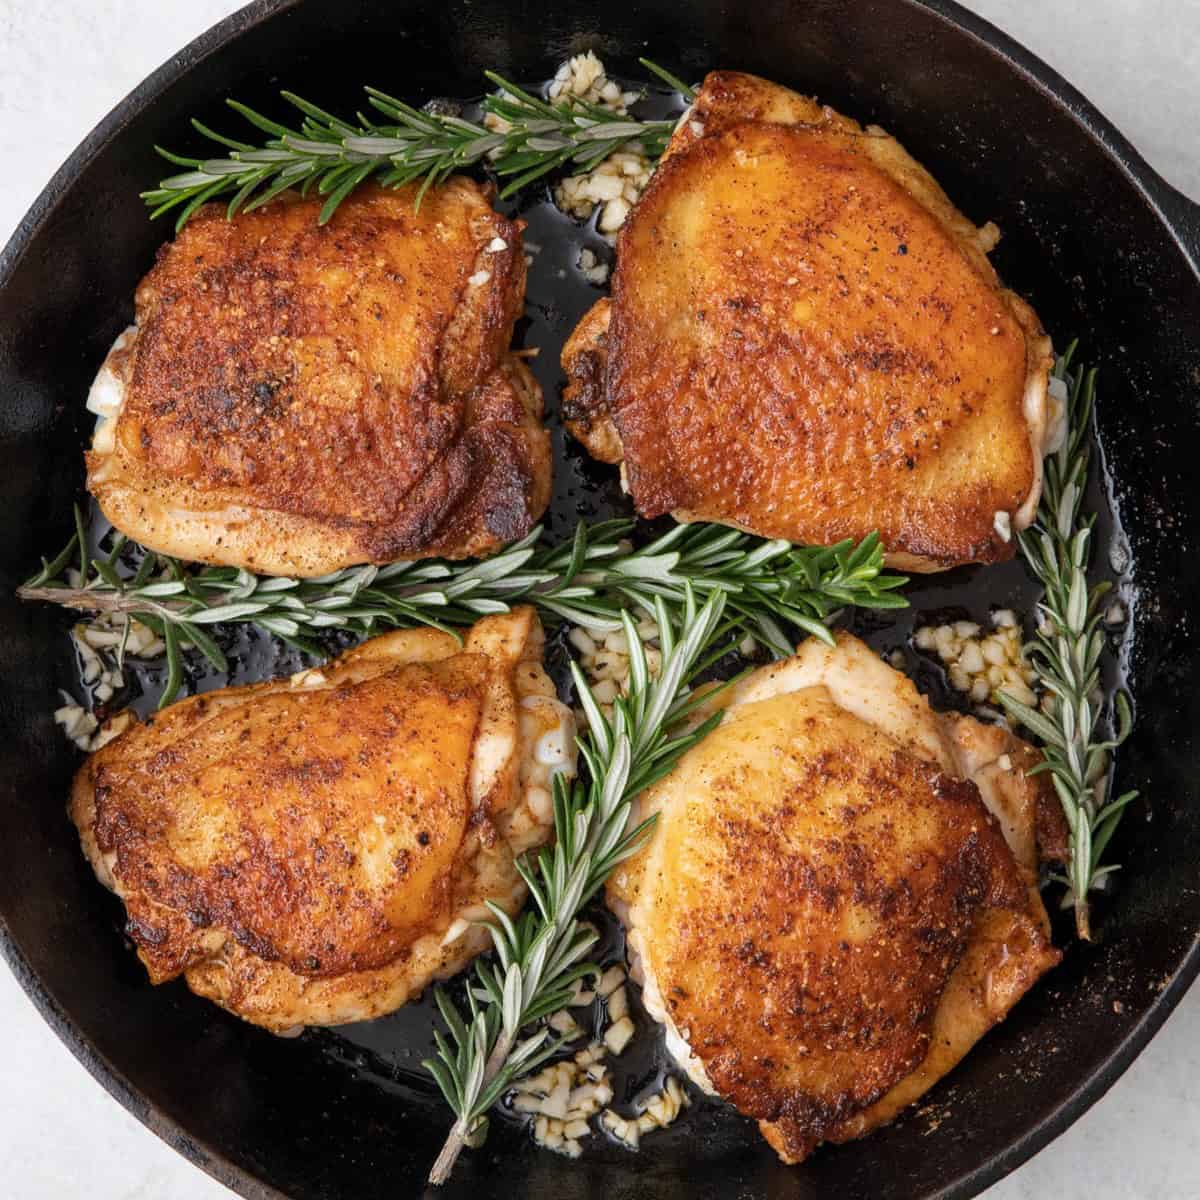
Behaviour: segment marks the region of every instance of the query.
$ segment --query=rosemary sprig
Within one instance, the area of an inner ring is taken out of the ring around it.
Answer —
[[[669,772],[682,754],[721,720],[719,712],[689,731],[679,728],[700,701],[687,687],[703,655],[719,637],[725,594],[716,590],[698,611],[695,591],[688,585],[678,623],[660,596],[655,607],[663,658],[659,676],[651,678],[641,638],[628,612],[621,615],[630,650],[630,694],[615,701],[611,718],[604,717],[579,668],[572,664],[574,682],[588,720],[588,730],[578,741],[588,780],[567,782],[561,773],[554,780],[555,844],[517,863],[534,903],[514,922],[500,906],[488,902],[496,921],[488,923],[497,959],[476,961],[476,984],[467,990],[467,1020],[440,989],[437,1000],[449,1033],[436,1032],[437,1057],[424,1062],[458,1118],[428,1177],[431,1184],[444,1183],[466,1141],[480,1137],[486,1113],[518,1076],[536,1068],[563,1045],[545,1026],[518,1040],[527,1026],[567,1004],[576,980],[599,971],[584,959],[597,936],[577,915],[598,891],[613,868],[643,845],[652,820],[627,830],[631,801],[636,794]]]
[[[660,157],[674,128],[674,119],[642,121],[576,97],[551,104],[489,70],[485,78],[499,90],[481,100],[482,111],[498,119],[493,126],[427,108],[420,110],[375,88],[366,88],[371,117],[358,112],[354,121],[344,121],[289,91],[280,95],[301,114],[298,127],[283,125],[232,99],[227,104],[270,138],[261,146],[228,137],[193,119],[194,129],[230,152],[222,158],[185,157],[156,146],[159,155],[186,171],[162,180],[157,188],[141,193],[154,218],[177,208],[176,230],[180,229],[202,203],[229,195],[228,214],[256,209],[290,187],[306,193],[313,188],[326,199],[318,221],[326,223],[344,198],[370,177],[386,188],[421,180],[417,204],[428,188],[445,180],[451,173],[485,162],[504,182],[502,198],[567,163],[584,172],[627,143],[636,143],[649,158]],[[684,86],[662,69],[645,63],[661,79],[673,86]]]
[[[17,590],[21,599],[52,602],[78,610],[135,618],[152,629],[167,645],[169,677],[178,684],[183,642],[191,643],[220,671],[228,670],[224,655],[207,630],[217,624],[252,624],[317,657],[323,652],[313,636],[334,628],[363,638],[391,628],[426,625],[451,631],[519,603],[534,603],[548,622],[567,621],[601,633],[621,629],[626,607],[656,614],[660,600],[677,624],[685,610],[689,586],[703,599],[718,592],[728,601],[724,630],[751,637],[777,657],[792,653],[791,628],[832,640],[827,625],[843,607],[902,608],[907,603],[899,592],[907,578],[885,571],[878,536],[821,549],[765,540],[715,525],[678,526],[638,550],[629,542],[633,521],[580,522],[570,543],[541,545],[541,527],[489,559],[476,562],[419,561],[349,568],[314,580],[264,576],[229,567],[188,567],[174,559],[144,551],[136,567],[120,561],[127,545],[120,537],[108,554],[90,555],[83,515],[76,507],[76,531],[65,548]],[[169,704],[179,689],[167,687],[159,704]]]
[[[638,63],[657,77],[670,88],[681,95],[689,105],[695,100],[696,93],[695,89],[666,69],[646,58],[639,56]]]
[[[1080,939],[1091,940],[1089,892],[1118,866],[1099,864],[1125,808],[1138,794],[1132,790],[1110,800],[1108,766],[1111,753],[1129,735],[1133,719],[1127,694],[1118,690],[1107,715],[1099,685],[1099,660],[1105,645],[1100,604],[1111,586],[1106,580],[1089,586],[1087,577],[1095,515],[1081,512],[1091,452],[1091,421],[1095,389],[1096,369],[1069,370],[1076,346],[1074,342],[1056,364],[1053,375],[1068,385],[1066,436],[1060,449],[1044,460],[1045,482],[1036,525],[1020,534],[1021,553],[1046,590],[1039,606],[1039,628],[1028,649],[1050,698],[1046,713],[1032,709],[1002,691],[999,697],[1007,712],[1043,741],[1045,762],[1036,769],[1050,774],[1070,829],[1069,860],[1059,881],[1066,884]]]

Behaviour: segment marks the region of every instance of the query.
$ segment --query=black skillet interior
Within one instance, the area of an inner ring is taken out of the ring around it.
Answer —
[[[255,4],[179,56],[123,106],[55,181],[0,262],[0,486],[5,520],[0,539],[0,764],[0,911],[9,961],[57,1031],[124,1104],[177,1148],[248,1197],[407,1196],[415,1193],[446,1129],[447,1114],[416,1067],[425,1043],[417,1013],[353,1030],[284,1042],[245,1026],[174,986],[153,990],[119,938],[117,914],[84,865],[62,807],[73,761],[49,715],[68,664],[59,614],[15,605],[11,590],[42,553],[65,540],[69,508],[81,482],[82,396],[109,343],[131,315],[131,293],[168,229],[148,224],[135,193],[163,174],[153,143],[185,148],[188,116],[232,127],[219,102],[228,93],[275,112],[274,90],[288,86],[331,108],[351,111],[365,82],[411,99],[476,93],[484,67],[530,82],[545,77],[566,54],[593,47],[616,73],[638,78],[637,56],[646,53],[690,79],[717,65],[749,70],[797,87],[898,135],[971,217],[997,220],[1006,234],[996,258],[1007,283],[1030,297],[1060,344],[1076,333],[1104,374],[1099,419],[1106,473],[1097,475],[1097,499],[1110,492],[1124,530],[1104,534],[1128,559],[1121,585],[1137,616],[1127,659],[1139,724],[1119,763],[1119,786],[1143,789],[1113,848],[1126,869],[1103,915],[1103,944],[1070,949],[1063,965],[916,1111],[861,1144],[822,1151],[803,1169],[780,1168],[746,1121],[704,1105],[637,1156],[604,1144],[573,1165],[531,1148],[518,1130],[499,1121],[485,1150],[464,1158],[446,1196],[899,1197],[970,1196],[1043,1145],[1101,1093],[1164,1017],[1197,970],[1200,923],[1197,701],[1190,682],[1200,664],[1188,599],[1200,581],[1187,539],[1200,514],[1192,457],[1200,443],[1200,285],[1168,221],[1189,226],[1194,258],[1200,222],[1068,88],[985,26],[954,7],[890,0],[683,4],[658,0],[623,6],[483,0],[310,0]],[[573,269],[577,245],[601,243],[535,202],[526,211],[544,249],[535,260],[525,341],[544,347],[538,367],[552,409],[557,399],[556,347],[594,294]],[[912,594],[916,610],[1030,599],[1029,584],[1013,566],[927,583]],[[551,524],[560,531],[612,501],[611,478],[558,441],[561,465]],[[908,624],[873,630],[878,645],[898,644]]]

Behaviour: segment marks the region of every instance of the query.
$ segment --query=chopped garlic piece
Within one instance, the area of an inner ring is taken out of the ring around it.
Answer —
[[[639,1142],[639,1129],[636,1121],[632,1122],[628,1121],[611,1109],[606,1109],[601,1118],[601,1123],[616,1139],[632,1149],[637,1149]]]
[[[560,1078],[553,1089],[543,1102],[542,1112],[549,1116],[560,1118],[565,1118],[568,1111],[568,1102],[571,1090],[569,1078]]]
[[[628,1000],[626,988],[618,985],[607,997],[607,1010],[610,1021],[616,1022],[628,1014]]]
[[[585,657],[595,655],[597,648],[595,643],[587,631],[579,627],[574,627],[568,636],[568,641]]]
[[[573,1018],[568,1011],[564,1009],[551,1015],[548,1019],[547,1023],[549,1027],[569,1041],[575,1040],[582,1035],[584,1031]]]
[[[613,1055],[620,1055],[634,1035],[635,1028],[631,1019],[626,1015],[609,1027],[605,1034],[604,1041]]]
[[[1011,609],[998,609],[992,615],[993,632],[984,635],[976,622],[962,621],[935,626],[924,626],[914,630],[913,643],[917,649],[937,655],[945,666],[951,686],[969,696],[976,705],[998,704],[1001,690],[1031,707],[1038,702],[1033,690],[1038,674],[1025,655],[1020,624]],[[983,714],[990,718],[996,715],[989,711]]]
[[[606,998],[619,986],[623,983],[626,977],[626,973],[623,967],[619,965],[614,965],[604,972],[597,985],[596,990],[600,996]]]
[[[582,1007],[590,1005],[595,1000],[596,992],[584,988],[582,980],[577,980],[574,986],[574,993],[569,1003],[569,1007]]]
[[[583,1068],[599,1062],[605,1057],[606,1051],[602,1043],[594,1040],[589,1046],[575,1055],[575,1063]]]

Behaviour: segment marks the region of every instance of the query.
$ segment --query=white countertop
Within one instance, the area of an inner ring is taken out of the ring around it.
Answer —
[[[138,82],[190,39],[240,5],[230,0],[0,0],[0,245],[56,168],[94,124]],[[88,1196],[90,1200],[228,1200],[231,1194],[165,1146],[108,1097],[45,1026],[8,971],[0,967],[0,1026],[5,1032],[5,1052],[0,1074],[0,1191],[19,1200]],[[1195,0],[968,0],[968,6],[987,16],[1058,68],[1127,133],[1156,169],[1183,191],[1200,198],[1200,145],[1194,120],[1200,112],[1200,4]],[[1144,1054],[1102,1100],[1061,1138],[987,1194],[989,1200],[1193,1200],[1200,1195],[1200,991],[1198,987],[1188,996]]]

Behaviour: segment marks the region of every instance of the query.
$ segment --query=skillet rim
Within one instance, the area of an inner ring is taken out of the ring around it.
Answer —
[[[894,0],[899,4],[922,9],[1003,60],[1080,128],[1082,135],[1096,144],[1130,182],[1174,241],[1200,289],[1200,208],[1157,174],[1123,134],[1077,89],[1050,66],[990,22],[951,0]],[[36,198],[0,254],[0,291],[5,288],[27,249],[86,166],[127,123],[200,62],[253,27],[302,4],[304,0],[253,0],[185,45],[118,102],[69,155]],[[184,1126],[161,1111],[133,1085],[117,1065],[98,1052],[39,979],[0,912],[0,954],[46,1024],[112,1098],[173,1149],[245,1200],[289,1200],[285,1193],[265,1183],[215,1149],[193,1138]],[[1127,1032],[1106,1059],[1050,1114],[1012,1142],[926,1199],[953,1200],[975,1196],[1028,1160],[1073,1124],[1113,1085],[1161,1027],[1200,972],[1200,933],[1198,929],[1169,984],[1152,1000],[1142,1019]]]

